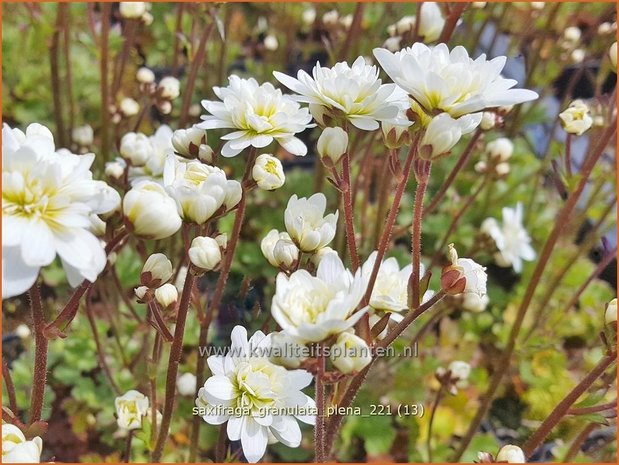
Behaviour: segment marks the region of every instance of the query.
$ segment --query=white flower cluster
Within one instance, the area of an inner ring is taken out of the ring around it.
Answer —
[[[171,262],[163,253],[157,253],[150,256],[146,261],[142,269],[140,280],[141,285],[134,290],[136,295],[142,302],[148,302],[152,297],[165,309],[174,305],[178,299],[178,289],[172,284],[168,282],[172,277],[173,273],[173,267]]]

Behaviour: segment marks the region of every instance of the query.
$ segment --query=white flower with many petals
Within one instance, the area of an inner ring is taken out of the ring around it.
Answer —
[[[560,121],[562,126],[567,133],[579,136],[588,130],[593,125],[593,119],[590,115],[588,106],[581,100],[574,100],[568,108],[559,114]]]
[[[332,213],[325,216],[326,202],[326,197],[321,193],[317,193],[308,198],[303,198],[299,199],[295,194],[289,199],[284,216],[286,228],[291,238],[300,250],[304,252],[313,252],[324,247],[332,241],[335,235],[338,216],[339,212]]]
[[[149,149],[143,162],[140,166],[132,166],[129,168],[128,177],[131,185],[134,186],[143,181],[152,181],[163,185],[163,177],[165,165],[167,158],[174,153],[174,148],[172,144],[173,133],[170,127],[166,125],[161,125],[152,136],[147,136],[141,135],[148,141],[143,145]]]
[[[522,223],[523,219],[523,208],[521,203],[518,203],[514,209],[506,207],[502,209],[503,221],[501,226],[495,218],[487,218],[482,224],[481,231],[489,235],[494,241],[499,252],[495,255],[495,260],[499,266],[507,267],[512,266],[514,270],[518,273],[522,271],[522,262],[534,260],[536,255],[531,245],[531,239],[528,234]]]
[[[312,72],[311,76],[302,70],[298,72],[297,79],[279,72],[274,72],[274,76],[284,85],[299,95],[295,97],[298,101],[310,104],[310,110],[317,121],[321,123],[325,112],[334,118],[343,117],[350,121],[355,127],[364,130],[376,130],[379,126],[378,122],[395,118],[398,114],[398,107],[393,95],[396,87],[392,84],[383,84],[379,77],[379,71],[377,67],[366,64],[364,57],[358,57],[351,67],[345,62],[339,62],[333,68],[322,67],[318,62]]]
[[[203,129],[236,129],[221,138],[227,141],[222,148],[221,154],[225,157],[234,157],[247,147],[264,148],[275,140],[285,149],[294,155],[303,156],[307,154],[307,146],[294,135],[310,127],[311,116],[306,108],[301,108],[299,104],[269,83],[259,85],[255,79],[243,79],[233,75],[229,77],[229,87],[213,87],[214,92],[221,101],[202,100],[202,105],[211,114],[200,117],[205,121],[196,126]]]
[[[298,259],[299,251],[287,232],[280,232],[273,228],[263,239],[260,245],[262,253],[270,264],[276,267],[290,268]]]
[[[378,311],[393,312],[400,312],[408,308],[408,301],[409,279],[412,272],[412,265],[410,264],[401,269],[395,257],[392,257],[385,260],[380,264],[370,299],[369,304],[371,308]],[[377,252],[373,252],[368,258],[368,260],[363,264],[362,271],[368,281],[375,264]],[[428,290],[424,294],[422,301],[424,302],[431,298],[434,293]],[[422,277],[425,273],[425,267],[421,263],[419,276]],[[394,315],[394,320],[400,320],[399,315]]]
[[[441,284],[444,290],[452,295],[469,294],[473,294],[482,300],[487,293],[487,276],[485,268],[470,258],[459,258],[456,250],[453,244],[449,244],[447,256],[451,264],[444,268],[441,277]]]
[[[199,392],[196,404],[204,421],[213,425],[220,425],[227,422],[226,432],[231,441],[240,441],[243,452],[248,462],[254,463],[261,459],[269,442],[280,442],[289,447],[297,447],[301,444],[302,434],[297,420],[314,425],[315,417],[315,402],[301,391],[312,382],[312,375],[304,370],[288,370],[269,361],[270,338],[258,330],[248,341],[246,329],[238,325],[232,331],[230,352],[225,356],[217,355],[208,358],[207,362],[213,376],[208,378]]]
[[[143,418],[147,413],[149,409],[149,399],[137,390],[129,390],[122,396],[116,397],[115,402],[117,421],[118,426],[123,429],[131,430],[141,428]]]
[[[203,224],[222,208],[229,209],[235,206],[241,200],[241,187],[239,182],[234,180],[227,180],[225,172],[220,168],[204,164],[198,161],[179,161],[176,156],[169,156],[164,171],[164,184],[168,193],[176,202],[179,213],[184,220],[198,224]]]
[[[94,282],[106,264],[106,256],[102,245],[91,231],[91,215],[97,215],[114,211],[120,203],[120,195],[104,182],[93,180],[90,168],[94,160],[94,154],[75,155],[64,149],[55,152],[53,136],[47,128],[38,124],[31,124],[24,133],[5,124],[3,128],[2,147],[2,177],[3,181],[2,200],[2,254],[3,298],[15,296],[24,292],[34,284],[40,268],[49,265],[59,255],[71,286],[76,286],[85,279]]]
[[[457,45],[451,52],[445,44],[429,47],[421,43],[416,43],[411,47],[392,53],[385,49],[378,48],[374,50],[374,55],[382,67],[392,80],[407,92],[430,114],[438,110],[445,111],[455,118],[467,114],[479,112],[487,108],[517,104],[536,99],[537,93],[524,89],[512,89],[518,82],[514,80],[502,78],[500,74],[506,62],[506,57],[500,56],[488,61],[484,54],[474,60],[470,58],[465,48]]]
[[[30,440],[26,440],[25,436],[21,430],[15,425],[4,423],[2,426],[2,463],[39,463],[42,450],[42,439],[38,436]]]
[[[271,311],[274,319],[287,334],[302,342],[319,342],[332,335],[338,334],[350,328],[365,314],[365,310],[355,311],[361,300],[367,287],[367,280],[360,270],[353,276],[351,272],[345,268],[337,254],[328,254],[320,261],[315,277],[305,270],[294,271],[289,277],[282,273],[277,276],[275,294],[273,298]]]
[[[371,349],[363,339],[350,332],[344,332],[339,335],[335,343],[330,347],[330,358],[333,364],[338,370],[344,374],[348,374],[360,371],[368,365],[372,360]]]

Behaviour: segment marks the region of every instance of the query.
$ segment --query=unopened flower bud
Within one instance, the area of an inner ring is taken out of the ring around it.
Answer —
[[[177,78],[170,76],[165,77],[159,82],[158,87],[161,91],[161,95],[164,99],[173,100],[177,98],[180,94],[180,83]]]
[[[348,145],[348,134],[341,127],[327,127],[322,132],[317,142],[317,148],[318,152],[323,159],[328,158],[334,165],[338,163],[342,156],[346,153]]]
[[[339,18],[339,14],[337,10],[331,10],[323,15],[322,20],[323,24],[326,26],[332,26],[338,23]]]
[[[210,164],[213,163],[214,155],[214,151],[209,145],[203,144],[199,147],[198,159],[202,162],[206,164]]]
[[[206,132],[202,129],[196,127],[192,127],[187,129],[181,129],[174,131],[172,138],[172,144],[177,154],[183,157],[193,159],[197,158],[199,155],[201,146],[206,143]]]
[[[285,180],[285,176],[283,171],[283,167],[279,159],[270,154],[263,154],[258,156],[252,169],[252,178],[257,184],[259,188],[268,191],[277,189],[284,185]]]
[[[162,253],[156,253],[149,256],[144,265],[140,277],[140,281],[142,285],[153,287],[157,287],[166,282],[173,276],[173,269],[171,261]]]
[[[193,240],[189,249],[188,253],[191,263],[200,270],[204,271],[208,271],[212,270],[218,266],[222,257],[220,247],[216,240],[212,238],[203,236],[199,236]]]
[[[510,173],[510,166],[507,162],[503,162],[498,164],[495,167],[495,173],[499,176],[504,176]]]
[[[617,319],[617,299],[615,298],[608,303],[605,313],[605,323],[608,325],[616,325]]]
[[[502,162],[509,160],[513,154],[514,146],[510,139],[503,137],[494,140],[488,143],[486,147],[486,151],[489,156]]]
[[[165,115],[170,114],[172,110],[172,106],[171,102],[167,100],[162,100],[164,101],[159,101],[156,106],[160,113],[164,114]]]
[[[194,396],[196,391],[197,379],[195,375],[191,373],[185,373],[178,378],[176,383],[177,389],[179,394],[183,396]]]
[[[486,111],[482,113],[482,118],[480,124],[481,129],[487,131],[493,129],[496,125],[497,121],[497,117],[496,113],[490,111]]]
[[[274,51],[278,49],[279,44],[276,36],[272,34],[270,34],[265,37],[263,42],[264,44],[265,49],[270,51]]]
[[[468,134],[478,126],[481,120],[481,114],[466,115],[456,119],[452,118],[448,113],[441,113],[431,119],[425,130],[421,143],[420,156],[425,159],[434,159],[448,154],[451,150],[459,141],[464,134]]]
[[[31,331],[28,326],[24,324],[19,324],[15,330],[15,334],[21,339],[26,339],[30,337],[31,333]]]
[[[117,158],[116,160],[109,162],[105,163],[105,175],[114,179],[120,179],[124,174],[126,167],[126,162],[121,158]]]
[[[90,146],[93,142],[94,138],[93,128],[87,124],[85,125],[73,128],[72,133],[72,139],[78,146],[82,147],[86,147]]]
[[[129,190],[123,200],[123,212],[126,220],[131,226],[132,232],[139,237],[154,239],[161,239],[169,237],[180,229],[182,221],[178,213],[176,202],[168,196],[162,186],[152,181],[142,181]]]
[[[155,299],[164,309],[174,305],[178,299],[178,290],[174,285],[170,283],[166,283],[155,290]]]
[[[488,167],[486,162],[482,160],[482,161],[477,162],[474,166],[474,170],[478,173],[484,173],[486,172]]]
[[[122,114],[126,117],[130,117],[135,115],[139,113],[140,108],[139,103],[135,100],[131,98],[123,98],[120,103],[119,108]]]
[[[564,32],[563,36],[565,40],[571,43],[574,43],[580,40],[581,35],[581,31],[578,27],[574,26],[570,26],[572,27],[567,27],[564,31]]]
[[[305,9],[302,14],[302,22],[306,25],[310,25],[314,23],[316,18],[316,11],[314,8],[310,7],[310,8]]]
[[[485,268],[469,258],[459,258],[453,244],[449,244],[448,255],[451,265],[445,267],[442,272],[441,277],[441,285],[443,290],[447,293],[453,295],[458,295],[462,293],[474,293],[481,298],[486,294],[486,289],[487,275],[485,272]]]
[[[215,237],[215,240],[222,250],[225,250],[227,247],[227,242],[228,240],[227,235],[226,233],[222,233]]]
[[[261,250],[266,259],[272,266],[280,268],[288,268],[294,264],[298,258],[299,251],[287,232],[279,232],[275,229],[273,229],[265,236],[261,242]]]
[[[577,48],[572,51],[570,55],[572,62],[578,64],[578,63],[582,63],[585,58],[586,54],[585,50],[580,48]]]
[[[130,161],[132,165],[137,167],[142,166],[146,163],[154,151],[151,143],[148,137],[141,133],[129,132],[122,137],[120,147],[120,152],[123,158]]]
[[[390,122],[383,121],[381,124],[381,128],[383,136],[383,140],[386,147],[392,149],[396,149],[401,147],[404,145],[410,145],[411,141],[411,138],[408,126],[390,123]]]
[[[513,445],[504,445],[499,451],[496,458],[496,462],[519,463],[526,463],[526,461],[524,453],[520,447]]]
[[[361,338],[349,332],[344,332],[339,335],[335,343],[330,350],[330,358],[333,364],[338,370],[344,374],[348,374],[361,371],[364,368],[371,362],[372,358],[370,349],[366,342]]]
[[[147,286],[140,286],[136,288],[135,287],[134,292],[137,298],[141,301],[143,301],[149,289]]]
[[[271,333],[271,347],[269,359],[272,363],[291,369],[297,369],[300,365],[309,355],[309,351],[307,347],[301,344],[293,338],[283,332]]]
[[[617,67],[617,42],[614,42],[611,46],[609,50],[609,58],[612,66],[615,71],[616,71]]]
[[[145,2],[120,2],[119,7],[120,14],[122,18],[129,19],[134,19],[141,18],[146,11],[147,11]]]
[[[139,68],[136,74],[136,80],[141,83],[146,84],[150,84],[154,82],[155,80],[155,76],[154,72],[150,69],[146,67],[142,67],[140,68]]]

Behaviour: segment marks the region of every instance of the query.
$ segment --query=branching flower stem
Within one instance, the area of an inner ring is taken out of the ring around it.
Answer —
[[[534,293],[537,288],[557,242],[561,234],[568,223],[571,215],[590,177],[594,167],[604,152],[604,150],[616,132],[616,116],[609,123],[607,128],[600,137],[597,144],[592,150],[581,168],[580,180],[573,192],[570,194],[558,216],[554,227],[546,241],[530,281],[520,305],[509,335],[507,345],[502,355],[478,410],[452,459],[455,463],[460,460],[478,429],[506,372],[509,368],[518,335],[522,326],[526,313],[530,306]]]
[[[612,364],[616,363],[617,359],[617,351],[614,350],[601,359],[599,363],[594,368],[555,408],[545,420],[535,433],[527,440],[522,448],[528,460],[535,450],[542,442],[565,415],[568,414],[570,408]]]

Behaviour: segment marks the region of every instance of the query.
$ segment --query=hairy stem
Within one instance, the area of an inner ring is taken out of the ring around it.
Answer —
[[[420,282],[421,246],[421,236],[423,212],[423,202],[428,183],[431,166],[431,161],[417,160],[415,163],[415,173],[418,182],[415,193],[415,199],[413,209],[413,217],[411,239],[411,251],[412,271],[410,279],[410,284],[412,303],[412,309],[418,308],[420,303]]]
[[[315,400],[317,408],[317,412],[315,430],[315,439],[314,443],[315,451],[315,463],[325,463],[325,423],[326,419],[325,414],[325,406],[326,402],[325,395],[325,390],[324,377],[326,360],[323,346],[319,346],[320,351],[318,355],[318,369],[315,378]]]
[[[526,442],[523,447],[524,454],[528,459],[551,431],[568,412],[570,408],[612,364],[616,362],[617,356],[616,350],[603,357],[600,361],[594,368],[554,409],[538,429]]]
[[[13,413],[13,414],[18,415],[18,410],[16,400],[15,390],[9,368],[5,360],[3,358],[2,363],[2,375],[5,386],[7,391],[9,403],[9,407]]]
[[[42,305],[40,291],[37,281],[31,288],[29,293],[31,304],[31,308],[34,330],[35,352],[33,382],[31,394],[31,402],[29,424],[33,424],[41,419],[44,397],[47,369],[47,362],[48,340],[44,334],[45,328],[45,320]]]
[[[360,267],[360,260],[356,244],[354,224],[352,199],[351,192],[350,163],[350,156],[348,152],[343,156],[343,168],[342,187],[344,211],[347,243],[350,254],[353,274]]]
[[[190,267],[187,273],[180,302],[178,311],[174,336],[170,350],[167,373],[164,405],[160,430],[153,454],[152,458],[153,462],[159,462],[161,458],[168,435],[175,403],[176,385],[176,380],[181,357],[185,326],[186,320],[191,299],[192,290],[195,280],[193,272]]]

